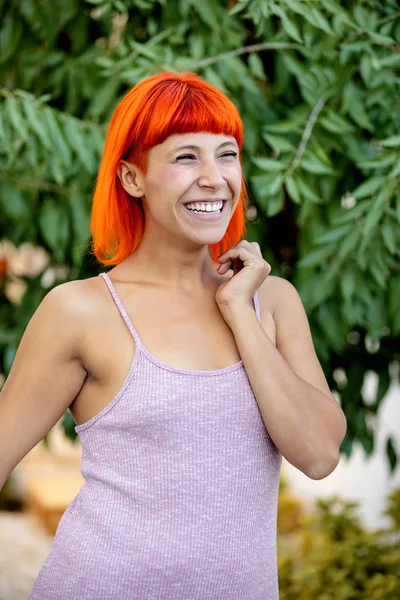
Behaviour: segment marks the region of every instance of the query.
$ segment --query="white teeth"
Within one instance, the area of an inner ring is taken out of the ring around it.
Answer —
[[[213,204],[197,203],[191,203],[186,205],[187,209],[199,212],[219,212],[223,206],[223,202],[220,201]]]

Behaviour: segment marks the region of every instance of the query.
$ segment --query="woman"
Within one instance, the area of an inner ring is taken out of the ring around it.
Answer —
[[[278,598],[276,547],[277,497],[282,456],[314,480],[325,477],[336,467],[346,427],[344,417],[330,391],[315,354],[304,308],[294,287],[283,279],[272,276],[257,244],[243,240],[246,197],[240,158],[243,135],[242,123],[234,105],[219,91],[195,75],[166,73],[148,78],[134,87],[117,107],[109,128],[94,198],[91,224],[94,254],[102,264],[114,267],[98,277],[59,285],[48,293],[29,323],[0,399],[1,480],[70,408],[83,447],[82,472],[86,482],[61,519],[51,551],[33,587],[30,600],[123,600],[127,599],[204,600],[273,600]]]

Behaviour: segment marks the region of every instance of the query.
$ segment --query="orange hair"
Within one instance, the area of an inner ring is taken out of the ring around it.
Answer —
[[[94,194],[91,216],[92,253],[103,265],[117,265],[131,254],[141,242],[145,224],[143,209],[123,188],[117,174],[117,168],[121,159],[129,159],[146,174],[148,153],[152,147],[163,142],[172,134],[194,133],[203,131],[234,136],[240,149],[243,141],[243,125],[236,107],[223,93],[193,73],[176,74],[167,72],[147,78],[136,85],[128,92],[115,109],[108,130]],[[248,201],[245,182],[243,177],[240,199],[221,242],[209,245],[210,253],[216,263],[219,256],[242,239],[245,232],[245,211]]]

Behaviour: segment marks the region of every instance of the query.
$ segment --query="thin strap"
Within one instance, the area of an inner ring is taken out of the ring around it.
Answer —
[[[118,308],[120,313],[132,335],[137,346],[141,346],[141,341],[119,297],[107,273],[100,273],[99,276],[103,277]]]
[[[137,345],[141,345],[140,338],[129,317],[107,273],[100,273],[99,275],[103,277],[117,306],[121,314]],[[260,323],[261,321],[259,303],[258,297],[258,293],[256,292],[253,297],[253,302],[257,318]]]
[[[259,322],[261,322],[260,312],[258,296],[258,292],[256,292],[253,297],[253,299],[256,315],[258,319]]]

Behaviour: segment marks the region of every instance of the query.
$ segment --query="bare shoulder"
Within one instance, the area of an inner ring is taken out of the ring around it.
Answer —
[[[269,310],[273,317],[275,317],[278,307],[281,308],[285,305],[290,305],[292,299],[299,295],[295,287],[287,280],[281,277],[269,275],[262,284],[259,289],[260,309],[263,310]]]
[[[68,330],[70,335],[68,337],[75,345],[74,354],[80,355],[87,332],[96,327],[103,319],[106,309],[99,277],[93,277],[85,279],[68,281],[53,288],[45,295],[40,307],[41,318],[46,321],[55,325],[59,331]]]
[[[98,277],[94,277],[85,279],[69,281],[52,288],[45,297],[44,300],[49,310],[58,311],[61,316],[79,319],[86,319],[95,313],[97,308],[101,307],[104,296],[102,293],[101,283]]]
[[[94,277],[85,279],[69,281],[56,286],[49,291],[45,297],[49,299],[55,306],[59,306],[65,310],[84,310],[90,302],[94,300],[99,294],[99,287],[97,284],[97,277]]]

